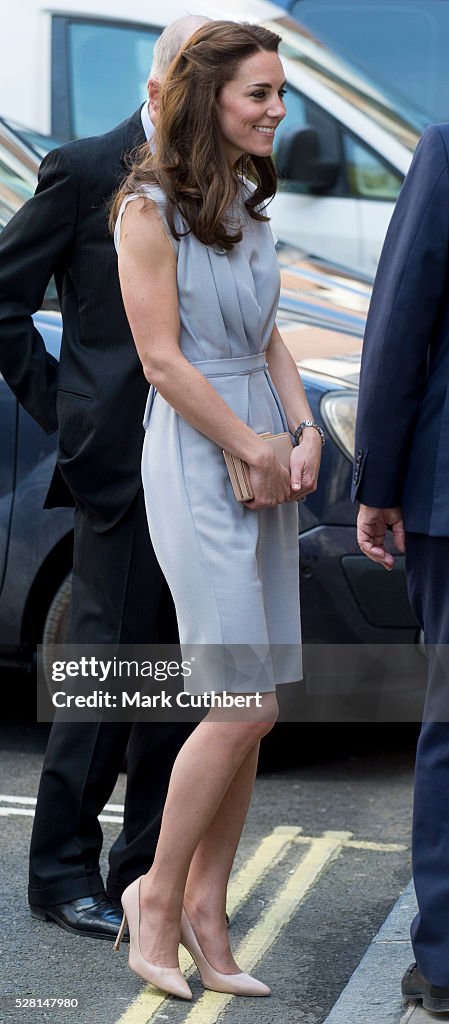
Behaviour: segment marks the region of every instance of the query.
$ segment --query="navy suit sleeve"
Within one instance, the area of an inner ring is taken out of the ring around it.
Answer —
[[[0,371],[22,405],[49,434],[57,429],[56,394],[58,363],[46,350],[43,338],[34,326],[32,315],[41,308],[46,288],[52,276],[63,265],[71,246],[77,219],[78,189],[76,178],[64,150],[56,150],[48,154],[41,165],[36,193],[15,215],[0,235]]]
[[[386,508],[400,506],[408,452],[425,383],[428,353],[443,303],[447,302],[449,242],[449,175],[446,149],[439,126],[430,126],[421,138],[397,202],[387,233],[376,276],[363,345],[359,400],[356,430],[356,456],[351,498],[373,507]]]

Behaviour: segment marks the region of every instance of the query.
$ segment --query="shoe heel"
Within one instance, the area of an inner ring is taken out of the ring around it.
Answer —
[[[186,1000],[192,1000],[192,993],[179,967],[173,968],[167,968],[152,964],[143,957],[140,945],[140,883],[143,876],[139,876],[122,894],[122,904],[124,912],[124,916],[114,948],[118,948],[124,926],[124,922],[128,921],[130,937],[130,943],[128,963],[130,968],[140,977],[162,991]]]
[[[268,986],[244,972],[233,974],[224,974],[216,970],[207,960],[203,953],[197,938],[185,910],[183,908],[181,924],[181,943],[191,955],[200,974],[202,982],[205,988],[217,992],[227,993],[244,996],[269,996],[271,992]]]
[[[118,932],[117,937],[114,943],[113,950],[115,951],[119,951],[121,943],[125,929],[127,921],[126,915],[127,914],[123,913],[122,921]]]
[[[37,906],[30,906],[30,913],[32,917],[38,920],[45,921],[51,920],[47,914],[44,909]]]

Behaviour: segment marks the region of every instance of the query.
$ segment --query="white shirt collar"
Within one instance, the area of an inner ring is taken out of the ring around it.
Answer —
[[[150,141],[153,135],[154,131],[154,126],[150,118],[149,111],[149,105],[147,100],[143,105],[141,109],[141,119],[143,128],[147,141]]]

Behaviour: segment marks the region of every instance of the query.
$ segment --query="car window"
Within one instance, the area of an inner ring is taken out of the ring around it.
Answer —
[[[24,149],[20,145],[20,141],[15,138],[15,133],[11,132],[5,127],[0,134],[0,231],[4,228],[11,218],[34,193],[37,181],[37,161]],[[59,305],[54,277],[47,287],[43,303],[43,308],[55,310],[59,309]]]
[[[449,63],[447,59],[447,42],[449,35],[449,3],[445,0],[367,0],[294,0],[289,6],[293,16],[339,54],[365,70],[373,79],[392,91],[407,104],[411,104],[426,115],[426,123],[447,120],[449,108]]]
[[[322,157],[338,164],[341,168],[335,183],[325,194],[375,199],[390,201],[396,199],[404,179],[392,169],[375,153],[358,139],[346,132],[329,114],[308,98],[304,97],[289,84],[286,97],[286,115],[276,131],[275,157],[284,133],[296,128],[311,127],[318,133]],[[280,180],[280,190],[306,194],[310,191],[308,187],[293,181]]]
[[[346,169],[346,175],[350,193],[355,197],[359,197],[389,201],[395,201],[399,193],[403,179],[388,166],[384,161],[358,140],[347,133],[343,133],[343,141]]]
[[[320,150],[320,154],[322,158],[336,163],[341,168],[334,185],[327,190],[327,194],[337,195],[346,193],[346,184],[344,178],[340,134],[340,128],[336,120],[321,107],[300,93],[288,83],[285,100],[287,114],[276,130],[275,139],[274,156],[275,160],[283,135],[295,128],[300,129],[306,127],[314,129],[318,134]],[[284,181],[281,177],[279,186],[282,191],[309,194],[310,190],[309,186],[290,180]]]
[[[274,158],[275,162],[280,143],[283,136],[292,129],[305,127],[307,123],[307,118],[306,105],[304,99],[298,91],[288,86],[285,98],[286,114],[284,118],[276,130],[275,136],[274,153]],[[281,179],[279,185],[282,190],[300,192],[304,190],[297,182],[285,181]]]
[[[146,85],[152,61],[154,45],[161,30],[120,23],[71,18],[53,17],[53,77],[59,90],[53,111],[53,132],[62,137],[84,137],[105,132],[132,113],[146,98]],[[69,110],[65,110],[62,102],[64,95],[68,96]]]
[[[313,128],[318,136],[321,158],[336,165],[338,170],[334,183],[326,189],[326,196],[348,196],[348,187],[345,180],[341,141],[341,129],[335,118],[307,96],[304,96],[288,84],[286,99],[287,115],[276,130],[275,155],[275,161],[284,134],[294,129]],[[313,190],[310,186],[297,181],[285,180],[281,176],[279,184],[280,190],[309,195]]]
[[[42,159],[49,151],[62,145],[63,140],[52,136],[43,134],[30,129],[17,122],[8,118],[7,124],[14,132],[28,147],[32,149],[38,158]]]
[[[0,230],[4,227],[11,217],[34,192],[36,181],[37,164],[33,166],[33,161],[24,162],[20,144],[16,143],[13,136],[2,132],[0,139]]]
[[[286,95],[284,99],[286,108],[286,114],[276,131],[275,138],[275,150],[279,142],[285,132],[295,128],[302,127],[307,124],[307,116],[305,100],[297,90],[293,88],[288,83]]]

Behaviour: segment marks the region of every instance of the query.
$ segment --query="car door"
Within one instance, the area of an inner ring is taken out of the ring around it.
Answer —
[[[355,200],[347,195],[344,181],[338,181],[327,194],[313,195],[311,190],[295,181],[281,179],[278,192],[270,208],[275,233],[281,241],[304,248],[309,253],[355,267],[360,266],[361,251],[360,224]],[[288,83],[286,99],[286,115],[276,132],[275,159],[279,149],[279,145],[285,133],[297,128],[314,127],[319,133],[325,155],[342,165],[341,142],[336,121]]]
[[[382,157],[359,139],[347,132],[342,131],[342,140],[346,179],[356,205],[360,237],[360,269],[371,276],[375,274],[382,246],[395,203],[403,181],[403,176]]]
[[[0,450],[0,592],[3,585],[14,495],[17,437],[17,424],[18,408],[16,400],[0,375],[0,436],[2,440]]]
[[[312,128],[317,135],[321,157],[337,166],[335,180],[327,188],[315,189],[294,180],[281,180],[279,190],[270,209],[275,233],[282,241],[303,247],[316,256],[334,261],[370,275],[375,272],[386,231],[403,178],[388,162],[316,103],[289,85],[286,100],[287,113],[276,133],[275,157],[285,133],[298,128]]]
[[[362,254],[361,225],[356,203],[352,200],[325,196],[319,197],[303,195],[289,190],[282,190],[277,195],[270,210],[275,235],[284,242],[304,248],[313,255],[334,261],[352,268],[362,267]]]
[[[7,556],[14,496],[17,447],[18,405],[14,396],[0,374],[0,570],[0,592],[2,588]],[[37,163],[13,133],[0,123],[0,229],[1,231],[11,216],[33,192],[36,180]]]

